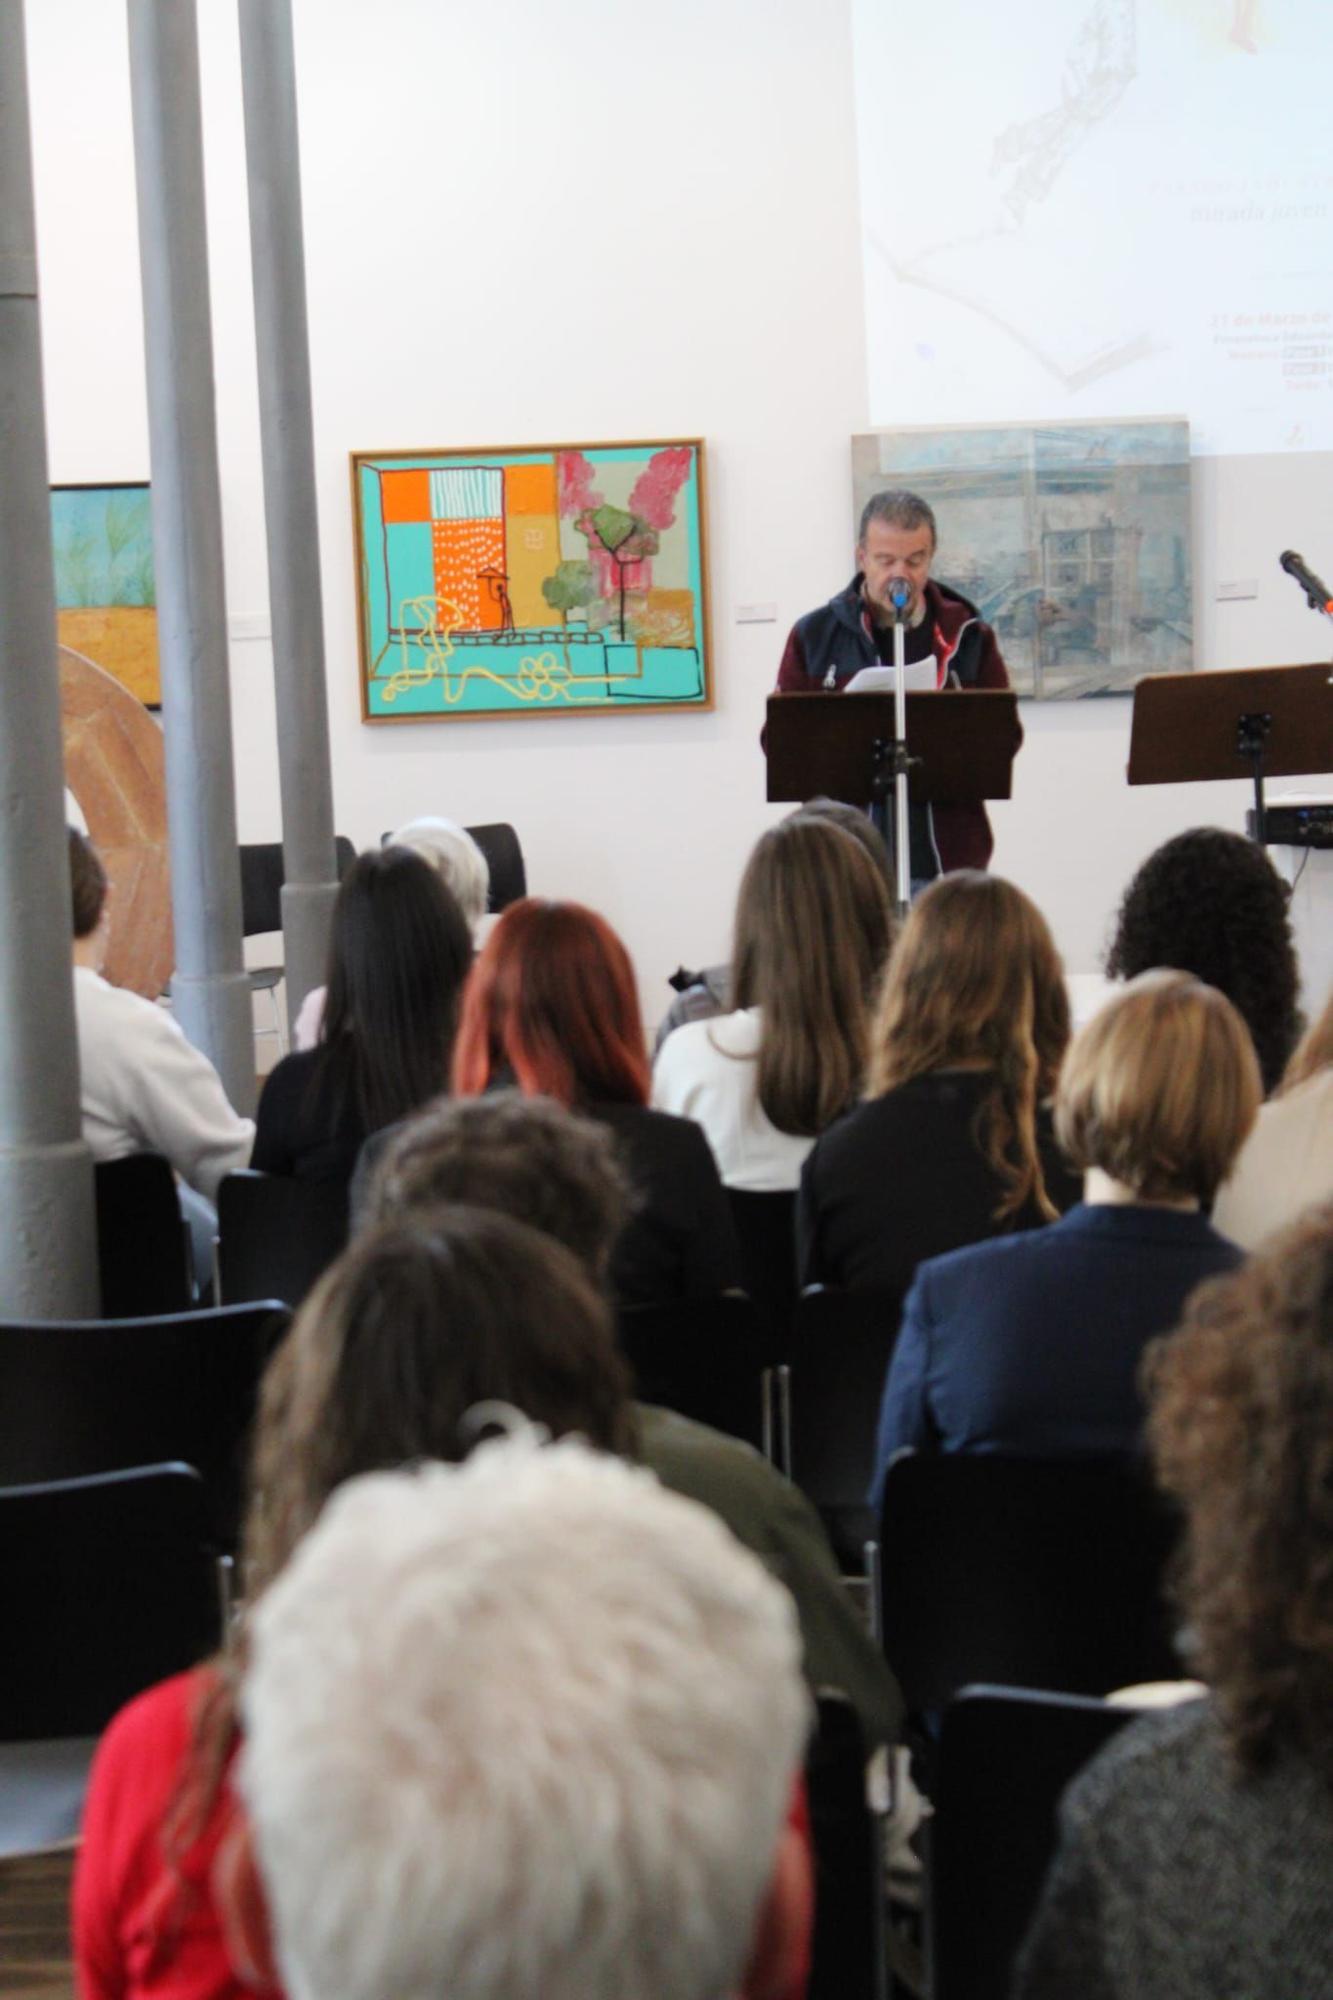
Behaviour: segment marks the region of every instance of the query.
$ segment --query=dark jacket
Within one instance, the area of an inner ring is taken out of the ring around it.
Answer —
[[[858,573],[847,588],[797,621],[787,641],[776,682],[779,693],[841,689],[859,670],[882,662],[879,642],[861,596],[862,575]],[[993,629],[981,619],[975,606],[959,593],[930,578],[925,587],[927,615],[919,627],[907,633],[906,655],[909,663],[934,651],[941,668],[942,685],[1004,689],[1010,684]],[[930,851],[932,821],[934,842],[942,869],[985,868],[994,845],[985,805],[979,803],[912,807],[913,876],[935,872],[932,864],[917,866]]]
[[[348,1092],[338,1092],[322,1063],[323,1047],[284,1056],[266,1078],[258,1103],[251,1167],[267,1173],[322,1184],[349,1185],[366,1133]]]
[[[950,1451],[997,1451],[1035,1457],[1110,1456],[1133,1453],[1139,1445],[1144,1413],[1138,1382],[1139,1363],[1148,1340],[1174,1327],[1191,1292],[1205,1279],[1238,1267],[1244,1255],[1200,1214],[1145,1206],[1079,1205],[1047,1228],[972,1246],[921,1265],[913,1284],[887,1378],[880,1417],[874,1499],[877,1503],[889,1459],[902,1446]]]
[[[623,1105],[585,1106],[586,1115],[607,1126],[615,1136],[617,1151],[631,1183],[636,1205],[613,1250],[610,1283],[617,1304],[632,1305],[713,1295],[741,1284],[740,1254],[729,1205],[711,1149],[701,1127],[691,1120],[646,1107]]]

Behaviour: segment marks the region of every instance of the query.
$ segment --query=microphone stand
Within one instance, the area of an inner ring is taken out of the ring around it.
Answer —
[[[909,769],[917,760],[910,757],[907,750],[905,630],[904,614],[911,591],[901,582],[893,587],[892,604],[894,639],[895,734],[892,739],[877,738],[873,745],[874,764],[872,786],[876,820],[884,832],[886,795],[892,782],[895,798],[893,849],[894,853],[897,915],[900,921],[907,919],[911,900],[909,788]]]

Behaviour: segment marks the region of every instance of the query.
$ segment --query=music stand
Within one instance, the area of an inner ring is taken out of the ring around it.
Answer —
[[[1328,663],[1150,676],[1135,683],[1127,782],[1132,785],[1195,782],[1251,775],[1254,787],[1256,843],[1265,841],[1264,786],[1267,778],[1333,772],[1333,694]]]

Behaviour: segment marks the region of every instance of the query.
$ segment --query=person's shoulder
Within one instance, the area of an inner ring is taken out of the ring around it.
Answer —
[[[88,968],[75,968],[75,990],[76,1010],[82,1018],[89,1015],[100,1021],[114,1021],[118,1029],[131,1027],[167,1035],[178,1035],[181,1031],[172,1013],[166,1008],[131,989],[114,984]]]
[[[790,1509],[790,1495],[800,1495],[754,1447],[677,1412],[651,1404],[637,1405],[641,1460],[668,1487],[713,1508],[749,1546],[767,1545]]]
[[[292,1051],[281,1057],[263,1080],[263,1088],[278,1094],[303,1086],[313,1072],[322,1052],[319,1048],[306,1051]]]
[[[604,1105],[593,1108],[591,1114],[609,1126],[627,1145],[658,1153],[694,1157],[702,1151],[711,1160],[712,1156],[702,1129],[694,1119],[649,1105]]]
[[[796,619],[795,631],[802,632],[823,621],[859,622],[859,577],[853,577],[852,581],[841,588],[828,599],[814,606]]]
[[[1106,1825],[1121,1800],[1131,1798],[1148,1811],[1155,1800],[1181,1796],[1186,1787],[1201,1780],[1211,1783],[1225,1772],[1225,1752],[1215,1708],[1207,1697],[1195,1697],[1166,1708],[1144,1712],[1128,1722],[1072,1782],[1065,1799],[1067,1818],[1074,1824]]]
[[[195,1714],[212,1681],[211,1668],[193,1668],[156,1683],[129,1701],[109,1723],[99,1744],[98,1763],[100,1767],[127,1767],[142,1773],[149,1763],[174,1766],[184,1754],[191,1737]]]

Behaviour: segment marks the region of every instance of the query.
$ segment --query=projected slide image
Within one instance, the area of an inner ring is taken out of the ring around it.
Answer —
[[[930,501],[939,523],[938,575],[973,601],[996,632],[1014,686],[1021,695],[1060,699],[1125,692],[1145,673],[1189,671],[1193,666],[1190,543],[1189,432],[1184,422],[895,430],[853,438],[854,519],[874,491],[906,485]]]
[[[1135,416],[1157,408],[1187,412],[1196,453],[1333,448],[1333,169],[1325,111],[1329,0],[1033,0],[1001,10],[946,0],[923,12],[899,0],[853,0],[871,410],[876,423]]]

